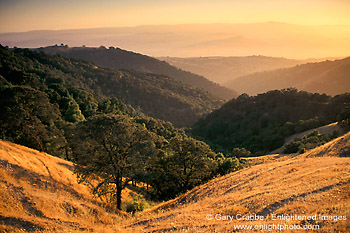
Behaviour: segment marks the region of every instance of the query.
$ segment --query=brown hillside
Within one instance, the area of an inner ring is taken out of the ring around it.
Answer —
[[[138,232],[234,232],[236,224],[258,226],[264,232],[272,232],[266,229],[278,224],[297,225],[308,227],[319,226],[318,232],[350,232],[350,158],[329,156],[342,156],[345,150],[349,154],[350,142],[350,132],[344,136],[302,155],[298,156],[280,159],[241,170],[213,180],[193,190],[174,200],[170,201],[127,223],[124,228]],[[273,213],[279,216],[286,215],[296,215],[304,219],[288,221],[271,219]],[[239,215],[251,215],[249,214],[263,216],[264,220],[251,221],[234,219]],[[215,220],[220,216],[234,216],[233,221]],[[345,216],[346,220],[335,220],[333,216]],[[320,219],[320,216],[329,216],[328,220]],[[301,232],[294,230],[286,230],[282,232]],[[315,215],[317,219],[305,219]],[[314,230],[301,230],[303,233]],[[214,219],[207,220],[208,215]]]
[[[309,62],[322,61],[327,59],[307,60],[296,60],[277,57],[255,56],[247,56],[245,57],[189,57],[185,58],[169,57],[162,57],[157,59],[165,61],[170,64],[181,69],[197,74],[201,75],[216,83],[223,84],[241,76],[243,76],[259,72],[284,68],[292,67],[299,64],[304,64]]]
[[[72,163],[63,160],[22,146],[0,140],[0,232],[113,232],[119,232],[117,225],[121,218],[117,214],[109,213],[102,207],[102,203],[91,195],[88,187],[77,183],[76,177],[72,171]]]
[[[246,93],[250,95],[255,95],[266,92],[270,90],[282,89],[292,87],[309,92],[316,93],[325,93],[329,95],[335,95],[349,92],[350,88],[350,78],[349,74],[350,68],[350,57],[344,59],[332,61],[326,61],[314,63],[310,63],[296,66],[291,68],[280,69],[271,71],[260,72],[240,77],[226,83],[225,86],[229,88],[234,88],[239,94]]]

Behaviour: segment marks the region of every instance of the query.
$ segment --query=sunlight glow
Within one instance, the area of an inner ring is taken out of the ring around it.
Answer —
[[[251,0],[239,1],[221,0],[215,1],[204,0],[200,1],[196,0],[191,1],[179,0],[175,1],[143,0],[117,1],[105,0],[95,1],[91,0],[87,1],[80,0],[72,1],[61,0],[53,1],[35,0],[31,1],[27,0],[0,0],[0,18],[3,23],[0,26],[0,32],[10,32],[49,29],[61,29],[128,26],[169,24],[212,23],[251,23],[272,21],[306,25],[345,25],[350,24],[350,1],[344,0],[287,0],[283,1],[277,0]]]

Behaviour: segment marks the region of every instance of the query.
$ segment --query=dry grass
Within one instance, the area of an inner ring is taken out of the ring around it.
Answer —
[[[103,203],[92,196],[88,187],[82,184],[78,184],[75,176],[72,171],[73,168],[71,163],[55,157],[21,146],[0,140],[0,232],[21,232],[25,231],[34,232],[119,232],[119,226],[122,218],[111,210],[110,214],[103,205]]]
[[[256,165],[222,177],[217,178],[187,193],[176,199],[163,204],[141,215],[137,218],[127,221],[123,228],[137,232],[232,232],[235,224],[282,224],[319,225],[321,229],[316,232],[350,232],[350,158],[331,157],[326,154],[338,155],[349,149],[350,133],[344,136],[302,155],[293,157],[289,156],[280,157],[275,155],[270,155],[262,164]],[[290,214],[302,216],[316,215],[347,216],[347,221],[328,221],[312,220],[308,221],[298,220],[289,221],[265,219],[272,214],[285,215]],[[265,216],[264,221],[247,221],[237,220],[229,221],[209,220],[205,219],[208,214],[217,215],[255,214]],[[295,230],[288,230],[282,232],[295,232]],[[267,229],[261,232],[269,232]]]
[[[251,159],[251,164],[258,164],[215,179],[186,193],[178,198],[158,205],[147,211],[138,214],[134,217],[126,218],[114,213],[108,213],[101,203],[92,196],[86,186],[78,184],[72,172],[72,164],[58,158],[7,142],[0,141],[0,225],[0,232],[23,232],[22,228],[33,232],[192,232],[232,232],[235,224],[281,224],[320,225],[318,232],[350,232],[350,158],[342,157],[348,155],[350,144],[350,132],[348,134],[302,155],[290,156],[269,155],[265,157]],[[343,221],[321,220],[293,220],[289,221],[265,219],[272,214],[316,215],[346,216],[347,220]],[[231,221],[207,220],[207,214],[226,216],[230,216],[255,214],[264,216],[265,220],[249,221],[235,220]],[[296,232],[287,230],[282,232]],[[260,232],[269,232],[267,229]]]
[[[330,157],[350,157],[350,133],[347,133],[347,134],[341,137],[335,139],[319,147],[309,151],[304,154],[304,156],[309,157],[320,157],[325,156]]]

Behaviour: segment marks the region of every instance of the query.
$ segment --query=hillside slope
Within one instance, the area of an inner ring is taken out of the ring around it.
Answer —
[[[131,69],[145,73],[151,73],[165,75],[192,86],[207,91],[217,97],[225,99],[230,99],[238,95],[232,90],[221,86],[201,76],[185,71],[179,69],[166,63],[145,55],[140,54],[112,47],[108,48],[102,47],[98,48],[78,47],[74,47],[72,48],[64,46],[53,46],[49,47],[41,48],[37,50],[50,54],[59,54],[66,57],[80,59],[88,61],[105,68],[112,68],[116,70],[123,69]]]
[[[12,86],[14,85],[30,87],[34,89],[39,90],[49,96],[51,102],[58,102],[60,108],[67,99],[56,101],[62,97],[68,98],[74,94],[71,92],[84,92],[91,97],[84,97],[89,99],[84,105],[91,105],[92,99],[97,99],[100,103],[109,98],[116,98],[152,117],[172,122],[175,126],[180,127],[189,126],[203,115],[208,113],[221,105],[223,101],[207,92],[185,84],[163,75],[151,74],[128,70],[121,70],[117,71],[110,69],[98,67],[91,63],[66,58],[59,56],[53,56],[26,49],[15,49],[11,50],[0,46],[0,74],[3,78],[0,79],[0,84],[6,86]],[[82,111],[84,107],[79,104]],[[59,94],[52,94],[56,92]]]
[[[72,164],[58,158],[21,146],[0,140],[0,231],[9,232],[150,232],[232,232],[236,224],[247,225],[297,224],[303,226],[320,226],[319,232],[349,232],[350,206],[350,165],[350,133],[328,143],[296,157],[284,156],[263,164],[250,167],[215,179],[190,191],[175,199],[159,205],[130,219],[125,219],[103,207],[101,202],[92,197],[86,186],[77,183],[76,178],[72,172]],[[271,220],[271,214],[275,214],[279,216],[290,214],[301,216],[339,216],[345,216],[347,220],[322,219],[306,221],[302,220]],[[227,221],[215,219],[220,217],[229,216],[256,214],[270,219],[252,221],[237,220]]]
[[[214,82],[216,82],[223,85],[227,82],[236,78],[258,72],[273,70],[284,68],[292,67],[299,64],[303,64],[311,61],[308,60],[301,60],[289,59],[277,57],[255,56],[249,56],[245,57],[194,57],[188,58],[166,57],[160,57],[159,59],[165,61],[174,66],[190,72],[198,74],[203,76]]]
[[[349,157],[350,139],[350,132],[342,137],[336,139],[320,147],[314,149],[304,154],[294,157],[283,157],[274,161],[250,167],[215,179],[193,190],[174,200],[170,201],[129,222],[124,227],[130,231],[139,232],[227,232],[238,231],[238,225],[265,227],[261,232],[270,232],[267,227],[273,227],[272,224],[291,225],[295,224],[315,229],[319,228],[318,232],[349,232],[350,228],[350,200],[349,196],[350,190],[350,158],[339,157],[346,151]],[[317,216],[317,220],[290,220],[282,219],[276,220],[276,216],[284,215],[310,216]],[[239,220],[240,215],[256,215],[264,217],[264,220]],[[345,216],[346,220],[324,219],[320,219],[320,216]],[[233,216],[233,220],[217,220],[228,216]],[[297,232],[294,230],[286,230],[282,232]],[[272,218],[272,214],[276,214],[274,220]]]
[[[271,90],[293,87],[310,92],[325,93],[329,95],[334,95],[350,91],[350,58],[341,59],[341,60],[318,62],[295,66],[295,67],[271,71],[262,72],[240,77],[226,83],[225,86],[230,87],[234,87],[239,94],[246,93],[250,95],[254,95]]]
[[[122,219],[116,214],[103,207],[102,202],[94,198],[91,194],[88,187],[77,183],[76,176],[72,173],[73,165],[69,162],[29,148],[0,140],[0,232],[31,232],[35,231],[54,232],[101,232],[104,230],[107,232],[118,232],[118,227],[116,224]]]

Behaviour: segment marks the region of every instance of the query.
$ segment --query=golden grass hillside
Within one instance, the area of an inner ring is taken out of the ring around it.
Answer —
[[[110,213],[103,207],[102,203],[91,195],[88,187],[77,183],[76,177],[73,173],[72,163],[63,160],[22,146],[7,142],[0,141],[0,232],[119,232],[118,227],[122,218],[112,212]]]
[[[278,227],[288,229],[281,232],[350,232],[350,158],[341,156],[349,156],[350,140],[350,132],[342,137],[336,139],[322,146],[301,155],[284,157],[277,156],[265,163],[250,167],[215,179],[190,191],[176,199],[165,203],[125,223],[124,227],[127,231],[138,232],[254,232],[279,232]],[[247,230],[237,229],[239,224],[243,227],[256,227],[260,230]],[[262,215],[261,220],[242,220],[242,216],[249,218]],[[297,230],[298,226],[308,228],[307,230]]]
[[[147,211],[138,214],[134,217],[124,218],[105,208],[102,203],[91,195],[87,186],[78,184],[70,162],[21,146],[0,140],[0,232],[165,232],[252,232],[252,230],[235,229],[235,227],[258,227],[260,232],[278,232],[273,227],[297,226],[302,227],[320,227],[316,230],[301,230],[301,232],[350,232],[350,158],[341,156],[349,156],[350,144],[350,133],[301,155],[287,156],[270,155],[261,160],[262,163],[212,180],[173,200],[161,204]],[[256,216],[261,216],[262,220],[241,220],[242,216]],[[305,218],[286,220],[289,215]],[[282,232],[300,232],[300,230],[288,229]]]

